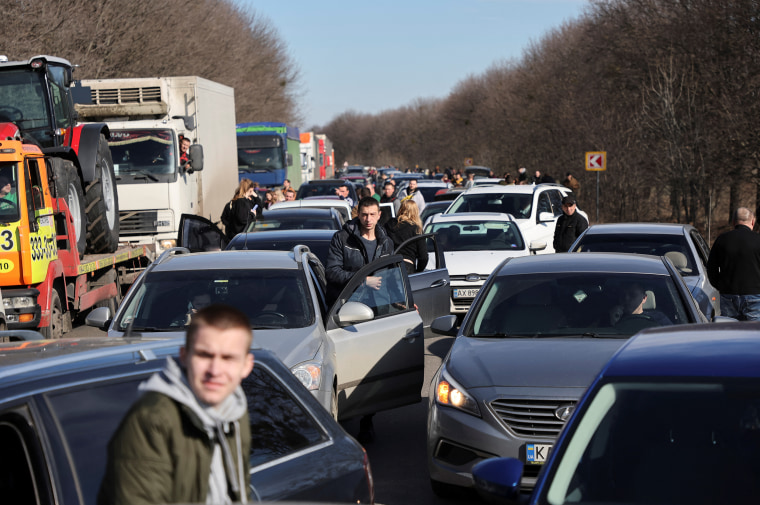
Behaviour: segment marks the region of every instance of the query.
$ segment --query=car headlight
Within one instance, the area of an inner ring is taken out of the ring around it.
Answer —
[[[307,362],[296,366],[291,369],[292,372],[308,390],[318,390],[321,383],[321,374],[322,368],[321,363],[311,362]]]
[[[28,297],[22,296],[20,297],[13,297],[3,298],[3,304],[4,308],[8,309],[15,308],[17,309],[22,308],[28,308],[36,306],[36,300],[32,297]]]
[[[476,416],[481,417],[480,411],[476,401],[467,392],[467,391],[458,384],[443,370],[440,375],[435,387],[435,399],[438,404],[441,405],[455,408]]]

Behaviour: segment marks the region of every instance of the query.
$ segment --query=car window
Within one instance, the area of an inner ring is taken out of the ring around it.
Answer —
[[[704,239],[701,235],[697,230],[691,230],[690,235],[696,247],[699,259],[705,266],[709,257],[710,249],[708,245]]]
[[[251,321],[253,328],[301,328],[314,324],[315,316],[311,296],[303,271],[278,269],[211,269],[207,270],[158,272],[153,271],[144,277],[132,296],[127,300],[125,309],[115,326],[119,331],[126,331],[130,324],[133,331],[180,331],[188,324],[190,316],[200,308],[215,303],[222,303],[234,306],[244,312]]]
[[[563,212],[562,209],[562,193],[558,190],[550,190],[545,192],[549,197],[553,210],[554,216],[557,217],[561,216]]]
[[[0,417],[0,447],[2,447],[2,458],[0,458],[0,494],[4,503],[33,504],[40,503],[42,491],[37,488],[33,474],[31,457],[35,450],[28,445],[29,437],[24,434],[22,429],[27,424],[26,420],[15,414],[5,414]]]
[[[463,194],[454,201],[449,209],[447,209],[446,214],[462,212],[495,212],[511,214],[515,219],[528,219],[531,214],[533,194],[509,194],[497,193],[495,194]]]
[[[241,384],[247,398],[252,438],[250,460],[251,467],[255,472],[255,467],[279,458],[285,457],[297,451],[302,450],[327,439],[327,435],[309,412],[265,365],[257,363],[248,377]]]
[[[107,458],[106,446],[121,421],[138,396],[138,386],[149,374],[145,374],[122,380],[94,385],[88,384],[78,388],[67,389],[48,394],[47,399],[59,424],[67,444],[78,475],[85,503],[96,503],[97,494],[105,469]]]
[[[306,219],[295,215],[284,217],[275,217],[276,212],[268,213],[261,219],[257,219],[253,227],[253,231],[274,230],[289,230],[316,229],[337,230],[339,228],[335,220],[330,217],[310,217]]]
[[[580,240],[574,252],[615,252],[643,254],[668,257],[683,276],[692,276],[699,275],[699,271],[696,266],[694,257],[685,236],[678,234],[645,234],[586,233]]]
[[[428,226],[426,233],[436,233],[438,243],[444,251],[510,250],[523,250],[525,246],[516,223],[499,221],[487,221],[469,221],[458,223],[437,223]],[[432,250],[430,244],[428,250]]]
[[[549,197],[546,191],[538,194],[537,211],[536,216],[537,220],[540,213],[548,212],[556,216],[553,211]]]
[[[610,274],[600,275],[577,272],[498,276],[488,288],[464,334],[475,337],[497,337],[546,335],[553,336],[629,336],[644,328],[694,322],[689,319],[686,308],[672,279],[668,276],[633,274]]]
[[[347,301],[354,301],[362,303],[370,307],[373,311],[376,317],[390,315],[405,311],[413,306],[410,295],[407,291],[400,263],[396,263],[371,272],[368,276],[381,278],[381,283],[378,289],[373,288],[364,283],[359,284],[349,296]]]

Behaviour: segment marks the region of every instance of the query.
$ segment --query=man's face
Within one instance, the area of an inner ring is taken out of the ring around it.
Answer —
[[[285,194],[285,197],[286,201],[293,201],[296,199],[296,195],[295,193],[291,191],[287,191]]]
[[[390,197],[392,197],[395,187],[394,189],[393,185],[386,185],[384,189],[384,192],[385,196]]]
[[[349,196],[349,192],[347,187],[345,186],[340,186],[338,189],[338,195],[344,197],[344,198]]]
[[[416,191],[417,187],[417,182],[415,179],[411,179],[409,183],[409,191],[410,193]]]
[[[640,287],[629,287],[623,291],[620,297],[620,304],[623,306],[624,314],[639,314],[643,312],[643,305],[647,296]]]
[[[186,153],[188,150],[190,146],[190,140],[184,139],[183,139],[181,143],[180,148],[181,153]]]
[[[375,228],[375,224],[376,225],[380,216],[379,207],[374,205],[370,205],[360,208],[358,215],[362,229],[362,231],[367,232]]]
[[[563,203],[562,205],[562,209],[565,214],[569,216],[574,214],[574,211],[575,213],[577,207],[575,203]]]
[[[181,348],[180,353],[180,359],[186,370],[188,383],[196,397],[202,402],[214,407],[220,405],[240,384],[243,379],[248,376],[253,367],[253,357],[249,350],[250,333],[243,328],[233,328],[222,330],[209,326],[202,326],[198,331],[191,349]]]

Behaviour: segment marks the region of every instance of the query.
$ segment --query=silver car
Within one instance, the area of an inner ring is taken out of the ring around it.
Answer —
[[[592,226],[582,233],[570,249],[571,252],[620,252],[666,256],[671,260],[681,274],[705,316],[711,319],[720,314],[720,293],[709,281],[706,270],[706,265],[710,250],[707,243],[695,227],[687,224],[645,223],[612,223]]]
[[[433,491],[445,496],[450,485],[472,487],[471,469],[473,465],[486,458],[497,456],[520,458],[526,465],[522,484],[531,487],[556,438],[580,397],[606,362],[628,338],[643,328],[707,322],[682,279],[668,258],[630,254],[572,254],[533,255],[508,259],[497,268],[480,291],[465,319],[449,352],[432,380],[427,431],[427,460]],[[443,316],[432,323],[433,331],[446,334],[454,331],[453,316]]]

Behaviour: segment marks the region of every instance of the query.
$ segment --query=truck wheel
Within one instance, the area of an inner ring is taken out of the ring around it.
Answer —
[[[50,323],[48,327],[41,329],[41,332],[46,339],[61,339],[65,333],[71,330],[71,313],[63,311],[62,304],[58,293],[56,289],[51,289],[51,295],[50,306],[51,314]]]
[[[93,253],[108,253],[113,252],[118,248],[119,230],[118,201],[112,157],[105,136],[101,134],[96,155],[96,170],[97,178],[90,182],[85,189],[86,210],[87,218],[87,251]]]
[[[84,196],[79,177],[75,166],[71,161],[58,158],[51,158],[51,165],[53,170],[55,185],[56,197],[63,197],[69,207],[73,219],[73,223],[76,240],[76,248],[80,256],[84,254],[86,247],[86,234],[85,229],[86,217]]]

